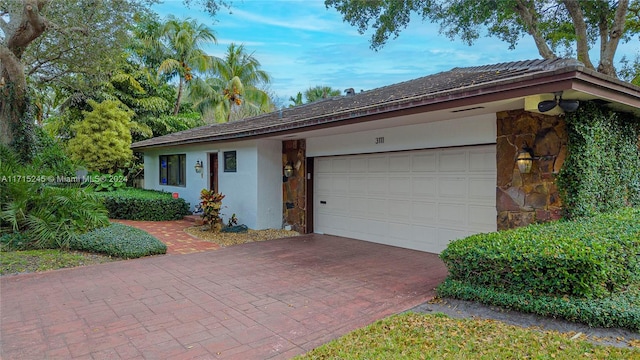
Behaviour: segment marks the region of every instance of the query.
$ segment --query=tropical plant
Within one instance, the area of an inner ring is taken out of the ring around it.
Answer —
[[[202,189],[200,198],[201,200],[200,205],[203,211],[202,217],[204,224],[210,224],[210,230],[217,232],[222,228],[222,216],[221,212],[222,206],[222,200],[224,199],[225,195],[217,193],[212,190]]]
[[[293,107],[295,106],[302,105],[303,103],[303,96],[301,92],[297,92],[295,99],[292,95],[289,99],[293,104],[290,104],[289,107]]]
[[[128,165],[132,157],[130,126],[130,121],[133,114],[130,110],[123,109],[121,102],[110,100],[99,103],[91,100],[87,102],[93,107],[93,111],[84,113],[85,119],[73,127],[77,136],[69,141],[68,146],[72,159],[83,162],[89,170],[107,173],[112,173]]]
[[[201,48],[202,44],[209,42],[218,43],[213,31],[207,27],[190,18],[179,20],[174,17],[170,17],[163,27],[162,32],[162,37],[156,41],[166,44],[168,57],[163,60],[159,66],[159,73],[168,75],[172,77],[178,77],[178,90],[176,100],[173,111],[173,115],[177,115],[180,109],[180,105],[185,85],[194,79],[194,74],[199,72],[203,73],[213,68],[214,64],[214,60],[212,56],[207,55]]]
[[[304,92],[304,96],[308,103],[309,103],[330,97],[337,96],[341,95],[341,90],[334,89],[329,86],[322,86],[318,85],[314,87],[311,87]]]
[[[28,239],[28,247],[41,248],[68,248],[71,241],[81,234],[88,231],[108,224],[107,213],[99,198],[95,197],[91,191],[77,187],[55,187],[48,185],[55,177],[42,175],[41,170],[28,165],[20,165],[13,154],[5,148],[0,147],[0,194],[0,233],[17,234],[24,234],[23,238]]]
[[[213,76],[209,78],[194,83],[190,90],[190,96],[199,110],[204,113],[213,112],[216,122],[226,122],[260,114],[272,110],[272,104],[267,93],[259,87],[269,84],[271,79],[267,72],[260,69],[260,62],[251,54],[247,53],[244,45],[237,45],[231,42],[224,57],[215,61]]]

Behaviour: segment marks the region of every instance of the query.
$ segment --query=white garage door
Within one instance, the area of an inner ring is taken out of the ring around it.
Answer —
[[[436,253],[440,253],[450,241],[476,233],[496,231],[496,208],[495,204],[496,182],[496,158],[495,145],[359,155],[320,157],[315,159],[314,204],[314,227],[316,232],[370,241]]]

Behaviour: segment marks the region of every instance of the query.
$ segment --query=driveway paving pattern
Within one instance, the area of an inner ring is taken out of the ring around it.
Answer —
[[[446,268],[437,255],[332,236],[312,234],[298,237],[252,243],[185,255],[165,255],[49,272],[0,277],[0,358],[7,359],[288,359],[381,318],[419,305],[435,295],[432,289],[446,277]]]

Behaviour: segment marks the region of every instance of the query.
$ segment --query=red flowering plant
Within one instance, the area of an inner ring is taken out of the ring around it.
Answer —
[[[222,217],[221,219],[222,200],[225,196],[224,194],[216,193],[212,190],[202,189],[200,197],[201,200],[200,205],[203,211],[202,216],[204,224],[209,224],[211,231],[217,232],[221,230],[222,226]]]

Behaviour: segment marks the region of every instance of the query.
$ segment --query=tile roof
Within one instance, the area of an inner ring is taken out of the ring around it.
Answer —
[[[315,125],[338,123],[345,120],[409,107],[413,104],[430,98],[451,95],[475,88],[480,88],[518,81],[528,76],[543,76],[552,73],[575,71],[585,71],[583,64],[574,59],[556,59],[552,60],[531,60],[462,68],[457,68],[447,71],[350,95],[334,97],[290,108],[282,109],[250,118],[226,123],[209,125],[133,143],[132,148],[139,149],[189,143],[238,139],[292,130],[302,130]]]

